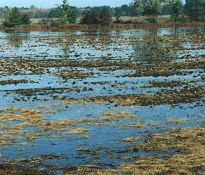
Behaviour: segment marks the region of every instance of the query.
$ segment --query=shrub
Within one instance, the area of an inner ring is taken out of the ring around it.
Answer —
[[[30,19],[28,15],[29,14],[23,14],[21,18],[21,24],[23,24],[27,25],[31,23]]]
[[[109,9],[106,7],[104,7],[101,11],[99,17],[99,24],[104,25],[109,25],[112,21],[111,13]]]
[[[98,20],[97,22],[97,16],[94,10],[93,9],[85,11],[81,20],[81,23],[84,24],[97,24]]]
[[[24,24],[28,25],[29,23],[30,25],[30,19],[28,15],[26,14],[22,14],[24,15],[20,14],[20,13],[17,7],[15,7],[11,9],[8,15],[3,24],[4,26],[9,27],[13,27],[17,25]]]

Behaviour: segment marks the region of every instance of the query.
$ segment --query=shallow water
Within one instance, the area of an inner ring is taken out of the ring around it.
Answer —
[[[171,155],[173,152],[154,152],[136,151],[132,150],[132,144],[123,140],[129,137],[134,137],[139,138],[139,142],[145,139],[146,136],[153,133],[160,133],[165,132],[171,128],[200,127],[204,127],[204,124],[200,122],[204,117],[205,112],[203,99],[196,99],[188,102],[173,104],[145,105],[132,105],[124,106],[118,105],[105,101],[101,103],[91,102],[80,102],[71,104],[67,104],[61,99],[74,98],[83,98],[99,96],[111,96],[121,94],[125,95],[130,94],[155,94],[161,91],[174,90],[178,91],[186,87],[196,87],[204,85],[204,78],[205,74],[203,68],[193,67],[186,70],[182,69],[178,72],[188,71],[186,74],[170,74],[168,77],[163,74],[156,76],[149,75],[131,76],[131,74],[143,70],[128,66],[118,67],[112,71],[114,65],[103,66],[97,65],[93,66],[83,65],[81,61],[97,61],[101,60],[105,62],[112,60],[117,62],[124,61],[132,62],[137,65],[147,65],[151,67],[156,64],[171,64],[177,62],[191,60],[196,60],[204,57],[205,49],[205,37],[200,40],[193,40],[196,34],[204,33],[204,28],[178,28],[177,30],[171,29],[144,30],[108,31],[86,32],[40,32],[18,33],[8,33],[0,32],[0,58],[5,63],[0,63],[0,99],[1,109],[6,109],[12,107],[18,107],[31,109],[35,109],[43,113],[43,117],[51,121],[56,121],[64,119],[74,119],[78,121],[83,118],[102,118],[106,112],[111,111],[114,113],[126,112],[135,115],[131,118],[111,120],[102,124],[96,123],[78,123],[78,127],[88,129],[87,133],[67,135],[60,131],[49,132],[49,135],[43,135],[34,140],[30,141],[18,135],[14,144],[10,145],[0,145],[0,156],[1,163],[16,160],[17,163],[26,164],[18,159],[40,156],[56,155],[52,158],[46,158],[40,163],[36,165],[39,169],[46,169],[47,165],[58,165],[53,172],[60,173],[60,167],[72,167],[84,164],[96,164],[100,165],[104,168],[117,167],[123,162],[123,158],[127,156],[148,156],[152,155],[165,156]],[[42,72],[38,72],[32,71],[38,68],[25,63],[31,60],[39,61],[52,60],[57,63],[62,60],[73,60],[80,64],[74,65],[64,65],[58,66],[54,64],[41,66]],[[67,71],[80,71],[84,73],[93,73],[82,77],[71,77],[63,78],[55,73]],[[183,85],[179,84],[172,87],[167,86],[157,87],[150,84],[153,81],[157,82],[176,81],[186,83]],[[5,84],[2,86],[1,81],[8,80],[21,80],[23,79],[28,80],[28,83]],[[29,127],[23,129],[28,132],[37,132],[36,128]],[[141,127],[134,127],[135,122],[144,122]],[[169,122],[172,120],[184,120],[184,123]],[[0,128],[4,130],[4,123],[1,123]],[[30,92],[31,88],[35,91]],[[19,65],[23,62],[25,65]],[[8,68],[8,71],[2,68]],[[190,50],[193,46],[194,50]]]

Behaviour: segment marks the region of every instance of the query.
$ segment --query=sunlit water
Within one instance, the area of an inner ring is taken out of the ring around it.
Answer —
[[[126,151],[131,146],[122,140],[127,137],[136,137],[143,138],[149,134],[165,132],[170,128],[195,127],[204,127],[200,121],[205,112],[204,107],[200,101],[198,102],[186,104],[149,106],[117,106],[113,104],[107,103],[98,104],[94,103],[70,104],[65,104],[61,101],[50,98],[55,96],[81,98],[96,96],[105,96],[121,94],[152,94],[162,89],[171,89],[164,87],[165,88],[154,87],[146,88],[150,81],[182,80],[187,82],[195,79],[198,83],[190,83],[189,86],[196,86],[202,84],[201,77],[205,74],[200,70],[194,69],[193,72],[187,75],[175,75],[167,77],[160,76],[158,77],[129,77],[125,74],[136,70],[122,70],[108,71],[97,68],[85,68],[80,66],[73,69],[74,67],[49,68],[47,73],[39,75],[30,74],[26,73],[21,75],[6,75],[0,76],[0,81],[11,79],[24,79],[33,81],[36,83],[0,85],[0,109],[8,108],[12,106],[36,109],[45,112],[44,117],[50,120],[68,119],[69,118],[78,120],[82,118],[97,118],[102,116],[104,112],[110,111],[117,112],[127,112],[135,114],[135,118],[113,121],[106,125],[84,124],[81,127],[88,129],[88,134],[76,135],[60,135],[60,137],[54,133],[54,137],[41,137],[36,140],[29,142],[23,138],[19,138],[18,142],[14,145],[0,147],[0,152],[3,162],[3,157],[9,160],[20,158],[28,158],[33,156],[46,155],[63,155],[64,158],[45,161],[39,166],[39,170],[48,164],[56,164],[65,167],[70,167],[82,164],[101,164],[105,167],[119,166],[124,156],[143,155],[158,155],[165,156],[169,153]],[[205,54],[205,49],[188,50],[184,49],[165,53],[162,48],[166,46],[158,40],[160,37],[172,35],[176,32],[185,35],[192,32],[203,32],[203,28],[194,29],[186,28],[180,28],[176,30],[172,29],[143,30],[109,31],[87,32],[40,32],[18,33],[8,33],[0,32],[0,58],[9,60],[14,59],[33,59],[37,60],[48,59],[96,60],[131,60],[134,62],[142,64],[152,64],[157,63],[163,60],[167,62],[179,61],[185,55],[199,56]],[[74,70],[74,69],[94,73],[93,77],[88,77],[81,79],[69,79],[65,80],[54,75],[55,70]],[[38,91],[34,94],[30,96],[19,94],[13,90],[36,88],[49,88],[64,88],[60,90],[46,90]],[[197,47],[205,44],[201,43],[182,42],[179,38],[175,38],[175,44],[188,48],[193,46]],[[172,124],[167,122],[172,119],[183,119],[188,121],[183,124]],[[38,108],[41,105],[47,106],[51,110],[55,109],[59,112],[54,113],[50,113]],[[92,149],[101,150],[94,154],[87,154],[80,151],[82,149]],[[143,121],[144,125],[140,128],[130,127],[130,125],[138,121]],[[145,37],[152,37],[153,43],[145,43]],[[84,91],[76,92],[77,88],[92,88]],[[183,87],[174,87],[174,89],[180,89]],[[48,98],[48,101],[44,101],[43,98]],[[104,82],[103,85],[98,82]]]

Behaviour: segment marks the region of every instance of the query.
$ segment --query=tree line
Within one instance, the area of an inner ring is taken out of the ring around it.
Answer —
[[[182,0],[134,0],[133,6],[137,15],[147,15],[151,16],[155,20],[156,20],[158,15],[171,15],[171,18],[175,21],[179,20],[198,21],[205,21],[205,0],[186,0],[184,4]]]
[[[170,15],[173,22],[180,21],[205,21],[205,0],[186,0],[184,4],[182,0],[135,0],[131,3],[127,5],[127,4],[117,7],[112,8],[108,6],[98,7],[91,7],[79,8],[70,6],[68,0],[62,0],[62,4],[54,8],[48,9],[40,9],[33,6],[29,8],[19,8],[15,7],[11,9],[12,8],[6,7],[0,8],[0,18],[5,18],[4,25],[9,26],[17,25],[22,24],[30,24],[30,18],[44,18],[45,21],[41,21],[47,23],[49,20],[51,24],[55,25],[59,25],[67,23],[74,23],[79,22],[83,24],[96,24],[107,25],[113,22],[118,23],[122,23],[121,16],[130,16],[134,17],[138,16],[147,16],[150,18],[147,18],[149,22],[157,22],[158,16],[165,15]]]

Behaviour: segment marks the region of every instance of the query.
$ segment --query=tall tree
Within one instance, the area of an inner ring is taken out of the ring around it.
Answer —
[[[4,18],[8,17],[10,11],[8,6],[4,6],[6,7],[1,7],[0,10],[0,18]]]
[[[64,17],[64,15],[61,8],[59,7],[55,7],[57,8],[53,8],[49,10],[49,12],[48,17],[51,18],[60,18]]]
[[[96,13],[94,9],[90,9],[90,10],[85,11],[81,20],[81,23],[84,24],[97,24],[97,17]]]
[[[21,24],[23,24],[27,25],[31,23],[30,19],[28,14],[23,14],[21,18]]]
[[[134,12],[135,10],[135,15],[138,16],[142,15],[143,11],[142,0],[135,0],[133,4]]]
[[[8,14],[7,18],[5,20],[4,25],[9,26],[13,26],[21,24],[22,17],[17,7],[13,7],[15,8],[12,8]]]
[[[70,23],[75,23],[77,19],[77,15],[76,12],[72,9],[71,8],[71,12],[69,17],[68,20]]]
[[[104,25],[109,25],[112,21],[111,13],[109,8],[107,7],[103,7],[100,13],[99,18],[99,24]]]
[[[114,15],[117,23],[121,22],[120,21],[120,17],[122,14],[120,7],[116,7],[115,9],[114,7]]]
[[[169,0],[168,5],[169,3],[170,9],[171,17],[174,21],[175,22],[176,22],[178,17],[179,17],[180,12],[183,6],[183,4],[181,0]]]
[[[69,18],[70,14],[70,7],[68,1],[69,0],[63,0],[62,5],[60,6],[63,12],[65,20],[66,19],[67,20]]]
[[[186,4],[185,6],[187,15],[189,16],[192,21],[199,21],[200,17],[204,15],[205,15],[205,0],[186,0]]]
[[[76,16],[75,12],[71,9],[69,5],[68,0],[63,0],[62,5],[60,5],[61,8],[64,15],[65,22],[66,21],[67,21],[71,23],[74,23],[76,20]]]
[[[130,7],[126,4],[125,4],[121,6],[122,15],[125,16],[130,16],[131,12]]]
[[[162,1],[160,0],[143,0],[143,12],[145,15],[149,15],[155,17],[155,19],[156,19],[160,11]]]

